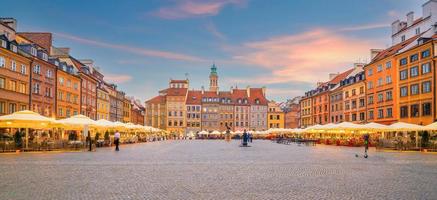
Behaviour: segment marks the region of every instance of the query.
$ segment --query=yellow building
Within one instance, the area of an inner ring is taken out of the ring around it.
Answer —
[[[97,87],[97,120],[101,119],[110,120],[110,108],[109,93],[102,85]]]
[[[131,100],[126,97],[125,97],[123,101],[123,121],[124,123],[128,123],[131,122],[131,109],[132,105],[131,104]]]
[[[276,102],[272,101],[268,103],[268,117],[267,121],[269,130],[271,128],[284,128],[285,126],[284,122],[285,118],[285,117],[284,113]]]
[[[300,102],[300,106],[301,122],[301,127],[307,127],[313,125],[312,118],[312,98],[308,97],[303,97]]]

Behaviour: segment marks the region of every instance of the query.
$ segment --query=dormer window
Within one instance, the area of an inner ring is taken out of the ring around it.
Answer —
[[[260,102],[259,99],[256,99],[255,102],[257,104],[261,103]]]
[[[37,52],[36,48],[33,47],[32,46],[30,50],[31,52],[30,51],[31,55],[36,56],[37,56]]]
[[[57,66],[59,66],[59,62],[56,60],[55,59],[54,64]]]
[[[245,104],[247,104],[247,99],[244,99],[243,102]]]
[[[17,46],[12,44],[11,43],[10,48],[14,53],[17,53]]]
[[[6,45],[7,45],[5,40],[0,40],[1,44],[1,45],[3,48],[7,48]]]
[[[240,105],[242,102],[242,101],[243,100],[239,99],[237,100]]]
[[[48,61],[48,55],[46,53],[42,53],[42,59],[46,61]]]

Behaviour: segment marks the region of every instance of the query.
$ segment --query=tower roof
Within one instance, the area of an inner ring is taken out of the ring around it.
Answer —
[[[210,75],[214,75],[217,76],[217,68],[214,62],[211,68],[211,72]]]

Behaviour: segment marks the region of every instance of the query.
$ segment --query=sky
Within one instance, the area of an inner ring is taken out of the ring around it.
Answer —
[[[408,11],[415,11],[415,17],[421,16],[421,6],[426,0],[237,0],[132,0],[126,1],[104,0],[77,0],[73,1],[55,0],[1,0],[0,17],[12,17],[18,19],[18,32],[52,32],[54,38],[53,45],[59,47],[70,47],[72,56],[79,59],[92,59],[105,76],[105,80],[116,83],[127,95],[139,98],[142,102],[158,94],[159,90],[167,87],[170,79],[190,79],[190,89],[208,88],[208,78],[211,66],[214,62],[218,69],[220,90],[229,90],[230,86],[241,88],[267,86],[267,98],[281,102],[299,95],[315,87],[317,82],[327,81],[329,73],[338,73],[351,68],[355,62],[368,62],[371,48],[385,48],[390,46],[391,23],[397,19],[405,20]]]

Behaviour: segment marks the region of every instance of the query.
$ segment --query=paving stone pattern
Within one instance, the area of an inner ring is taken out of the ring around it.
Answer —
[[[276,144],[269,141],[254,141],[249,148],[238,147],[238,142],[186,140],[184,141],[168,141],[121,146],[121,151],[117,152],[109,148],[100,148],[97,152],[0,154],[0,199],[33,199],[37,200],[60,199],[212,199],[226,200],[231,199],[437,199],[437,154],[375,152],[371,150],[369,159],[356,158],[355,154],[362,154],[363,148],[356,148],[325,146],[305,146]]]

